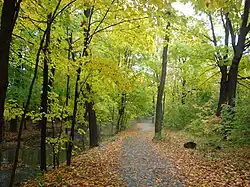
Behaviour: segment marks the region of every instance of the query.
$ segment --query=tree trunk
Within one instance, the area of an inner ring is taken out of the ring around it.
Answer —
[[[17,132],[17,115],[15,118],[10,120],[10,132]]]
[[[44,57],[43,79],[43,87],[42,92],[41,107],[42,119],[40,123],[41,129],[41,143],[40,148],[41,160],[40,167],[41,171],[45,171],[46,169],[46,129],[47,119],[46,115],[48,111],[48,104],[49,78],[49,65],[50,61],[49,52],[50,40],[51,22],[51,18],[52,14],[50,13],[48,16],[47,25],[48,31],[46,37],[45,44],[43,49]]]
[[[182,81],[182,94],[181,92],[182,96],[181,99],[181,103],[184,105],[186,101],[186,95],[187,95],[185,91],[186,80],[184,78]]]
[[[69,166],[71,164],[71,160],[73,145],[74,137],[74,133],[76,121],[76,117],[77,113],[78,105],[79,91],[78,90],[80,78],[81,72],[81,67],[79,67],[77,71],[77,75],[75,89],[75,90],[74,107],[73,112],[71,128],[70,136],[70,140],[67,151],[67,165]]]
[[[160,83],[158,87],[157,101],[156,106],[156,111],[155,128],[155,138],[157,139],[161,138],[162,122],[163,124],[162,118],[163,120],[163,98],[165,83],[166,77],[167,63],[168,49],[168,45],[169,39],[168,35],[166,35],[165,40],[167,43],[163,50],[163,58],[162,63],[161,74]],[[166,28],[167,31],[170,25],[168,22],[168,26]]]
[[[89,103],[88,99],[86,105],[86,110],[88,114],[89,131],[90,141],[90,147],[94,147],[99,145],[99,138],[98,127],[97,122],[96,115],[93,105],[94,107],[94,101],[90,101]],[[93,8],[95,7],[91,7],[84,11],[85,16],[90,19],[88,24],[89,24],[87,29],[85,29],[85,37],[84,48],[82,54],[82,55],[86,57],[88,56],[88,52],[87,50],[89,41],[90,33],[90,23],[93,12]],[[86,83],[86,88],[89,95],[90,93],[91,95],[92,91],[91,87],[89,83]]]
[[[114,128],[115,114],[115,109],[114,104],[112,107],[111,120],[112,121],[111,124],[112,125],[111,128],[111,134],[113,135]]]
[[[223,25],[225,33],[225,37],[224,44],[226,48],[226,52],[222,59],[220,54],[216,52],[215,55],[218,67],[220,68],[221,76],[220,87],[219,98],[216,114],[217,118],[218,117],[221,115],[222,105],[226,103],[228,98],[228,72],[227,67],[225,64],[228,60],[228,52],[229,36],[229,22],[227,18],[225,22],[224,16],[227,17],[228,17],[228,13],[224,15],[221,12],[221,18]],[[213,39],[213,43],[216,48],[217,46],[217,41],[214,28],[212,16],[213,15],[209,14],[208,13],[209,17],[211,28]]]
[[[0,144],[3,140],[4,118],[4,107],[6,95],[8,84],[8,71],[9,57],[10,45],[12,37],[13,30],[17,19],[20,7],[21,0],[17,1],[18,0],[5,0],[3,3],[1,18],[0,39],[0,91]]]
[[[232,44],[234,51],[234,56],[232,61],[232,65],[230,67],[228,78],[228,103],[231,107],[231,111],[234,112],[234,110],[236,99],[237,80],[238,72],[238,67],[244,51],[246,46],[245,42],[248,34],[250,30],[249,17],[250,1],[246,0],[244,3],[244,9],[243,13],[241,17],[242,21],[241,25],[237,39],[237,43],[235,42],[236,36],[235,38],[236,33],[234,32],[232,24],[230,19],[228,15],[226,15],[226,17],[228,24],[232,40]]]
[[[58,150],[59,148],[60,147],[56,145],[58,144],[58,141],[52,144],[52,146],[53,152],[52,150],[53,154],[53,168],[55,169],[58,162],[59,151],[57,150],[56,152],[55,148],[56,146],[58,147]],[[51,72],[51,77],[49,77],[48,86],[48,94],[52,92],[53,88],[54,79],[55,73],[55,68],[53,65],[50,70]],[[54,140],[55,136],[55,128],[54,121],[56,121],[56,119],[52,119],[51,123],[52,127],[52,137]],[[48,98],[48,102],[49,112],[51,112],[52,101]],[[52,66],[51,61],[48,61],[50,62],[50,66],[51,64]],[[61,133],[61,128],[60,131]]]
[[[81,72],[82,70],[81,68],[82,64],[80,64],[78,69],[77,70],[77,75],[75,87],[75,91],[74,106],[72,118],[72,122],[70,136],[71,140],[68,146],[67,153],[67,162],[66,160],[68,167],[71,163],[71,159],[73,146],[74,134],[75,126],[76,122],[76,118],[78,106],[79,90],[78,90]],[[88,28],[86,29],[84,29],[84,36],[85,34],[84,43],[84,48],[83,46],[82,56],[88,56],[88,52],[87,51],[89,39],[90,29],[90,24],[88,24]],[[84,13],[85,17],[89,19],[89,23],[90,23],[92,12],[92,7],[89,8],[84,11]],[[73,59],[74,61],[74,57],[72,57]]]
[[[155,96],[153,92],[152,103],[152,123],[156,122],[155,121]]]
[[[221,115],[222,105],[226,103],[227,99],[228,91],[228,81],[227,66],[220,66],[221,76],[220,88],[219,99],[217,109],[216,116],[220,117],[219,116]]]
[[[68,60],[70,60],[71,59],[71,55],[72,55],[72,60],[74,59],[72,49],[72,43],[73,43],[72,39],[73,41],[72,36],[73,38],[72,34],[73,33],[71,33],[68,39],[68,46],[69,44],[68,52]],[[69,86],[70,82],[70,77],[71,76],[67,75],[66,91],[66,99],[65,104],[66,108],[68,105],[70,90],[69,91],[70,84]],[[68,136],[68,127],[66,127],[65,130],[66,135]],[[65,143],[66,150],[68,149],[68,142]],[[66,157],[67,159],[68,157],[68,151],[66,151]],[[64,120],[67,121],[69,120],[69,117],[68,117]],[[68,29],[67,32],[68,34]]]
[[[164,90],[163,99],[162,112],[162,123],[164,120],[165,109],[166,101],[166,93]]]
[[[89,125],[89,134],[90,144],[90,148],[95,147],[99,145],[99,138],[98,127],[96,118],[96,114],[94,108],[94,102],[92,101],[86,101],[85,107],[86,105],[87,118]],[[88,92],[88,94],[91,94],[91,88],[89,84],[87,82],[86,88]]]
[[[95,147],[99,145],[98,141],[99,139],[98,132],[98,128],[96,118],[95,110],[93,109],[94,103],[95,102],[88,102],[87,108],[88,112],[89,129],[90,141],[90,148],[91,148]]]
[[[56,167],[56,154],[55,147],[55,143],[53,143],[52,146],[52,150],[53,154],[52,152],[53,156],[53,169],[57,168]],[[52,121],[52,137],[54,140],[55,136],[55,129],[53,119]]]
[[[122,121],[125,111],[125,107],[126,97],[126,93],[122,93],[120,106],[119,111],[118,122],[117,120],[116,134],[121,131],[123,120]]]
[[[237,82],[238,70],[238,65],[240,60],[237,59],[239,58],[235,58],[234,57],[233,62],[230,68],[228,80],[228,88],[229,92],[228,93],[228,105],[233,108],[234,107],[235,107],[236,91]],[[233,63],[236,62],[238,63]]]
[[[41,52],[43,48],[44,41],[51,26],[52,22],[48,25],[45,31],[44,32],[39,45],[38,51],[37,51],[35,64],[34,75],[30,85],[29,91],[25,107],[24,106],[24,111],[22,116],[21,123],[19,128],[17,144],[16,148],[15,157],[11,174],[11,178],[10,180],[9,187],[12,187],[15,179],[15,172],[17,167],[18,161],[19,153],[21,142],[22,131],[24,123],[30,102],[33,90],[34,85],[36,80],[38,71],[38,67],[40,59]],[[56,12],[59,6],[61,1],[59,1],[57,6],[54,12]],[[48,26],[50,27],[48,29]],[[20,0],[19,2],[21,2]],[[52,20],[54,20],[53,18]]]

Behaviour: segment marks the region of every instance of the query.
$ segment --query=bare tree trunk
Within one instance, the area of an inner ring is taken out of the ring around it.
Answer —
[[[240,62],[237,60],[235,61],[238,61],[237,63],[233,63],[230,68],[228,82],[228,87],[229,91],[228,96],[228,105],[232,107],[232,108],[235,107],[236,93],[237,84],[238,68],[238,63]]]
[[[55,143],[52,144],[52,148],[53,152],[52,150],[53,154],[53,169],[57,168],[56,167],[56,154],[55,147]],[[53,119],[51,123],[52,123],[52,137],[54,140],[55,136],[55,129]]]
[[[94,108],[93,109],[94,105],[94,103],[92,100],[91,102],[87,102],[86,108],[88,113],[89,130],[90,142],[90,148],[95,147],[99,145],[99,140],[98,127],[96,118],[96,114]],[[89,84],[87,82],[87,90],[90,94],[91,91],[91,88]]]
[[[17,132],[17,115],[15,118],[10,120],[10,132]]]
[[[227,66],[222,66],[221,68],[220,66],[221,76],[220,88],[219,99],[217,109],[216,116],[220,116],[221,115],[222,105],[226,103],[227,99],[228,91],[228,87],[227,83],[228,81]]]
[[[69,44],[68,53],[68,60],[70,60],[71,59],[71,55],[72,56],[72,60],[74,60],[73,49],[72,45],[73,41],[73,35],[71,32],[69,37],[68,35],[68,46]],[[66,108],[68,105],[70,90],[69,91],[70,86],[69,88],[70,84],[69,86],[70,82],[70,77],[71,76],[67,75],[66,91],[66,99],[65,104]],[[66,127],[65,130],[66,135],[68,136],[68,127]],[[66,151],[68,148],[68,142],[65,143]],[[67,150],[66,153],[66,158],[69,159],[68,152]],[[69,117],[68,117],[64,120],[67,121],[69,120]],[[68,34],[68,29],[67,32]]]
[[[122,120],[125,113],[125,107],[126,97],[126,93],[122,93],[120,106],[119,111],[118,121],[117,122],[116,133],[120,132],[123,124],[122,125],[123,121],[124,120]]]
[[[75,86],[75,91],[74,106],[72,118],[71,130],[70,135],[71,140],[68,146],[67,153],[67,162],[66,160],[68,167],[71,163],[72,151],[73,147],[74,135],[76,120],[77,111],[78,107],[79,89],[79,85],[80,77],[82,69],[81,68],[82,64],[80,64],[78,69],[77,70],[77,76]],[[93,12],[92,11],[93,7],[87,8],[84,12],[85,17],[89,19],[88,28],[86,29],[84,29],[85,38],[84,39],[84,45],[83,49],[82,56],[88,56],[87,48],[88,48],[89,41],[90,27],[90,23],[91,17]]]
[[[155,96],[153,92],[152,103],[152,123],[156,122],[155,121]]]
[[[111,128],[111,134],[113,135],[114,128],[115,114],[115,108],[113,104],[112,108],[111,119],[112,120],[111,125],[112,125]]]
[[[18,137],[16,149],[14,162],[13,164],[13,168],[11,173],[11,177],[9,185],[9,187],[12,187],[15,179],[15,172],[17,167],[19,154],[20,147],[21,143],[21,139],[24,122],[26,118],[26,116],[30,102],[33,90],[34,85],[37,77],[39,61],[40,59],[40,55],[43,47],[44,41],[46,36],[49,31],[49,28],[47,27],[44,32],[40,42],[39,47],[37,52],[36,57],[35,67],[34,74],[29,90],[28,96],[22,117],[20,126],[19,128]],[[56,14],[55,14],[57,11],[61,1],[58,1],[57,7],[56,7],[53,15],[56,16]],[[53,17],[50,24],[52,24],[52,23],[55,18],[56,17]],[[19,2],[21,2],[20,0]]]
[[[163,56],[161,74],[160,83],[158,87],[157,101],[156,106],[156,111],[155,128],[155,138],[157,139],[161,138],[162,125],[163,121],[162,122],[163,116],[163,97],[165,84],[166,76],[167,65],[168,49],[168,45],[169,39],[168,35],[166,35],[165,40],[167,43],[163,50]],[[166,29],[167,31],[170,25],[169,23],[168,23]]]
[[[181,92],[182,96],[181,99],[181,103],[184,105],[186,102],[186,97],[187,93],[185,91],[186,80],[184,78],[182,81],[182,94]]]
[[[231,36],[232,44],[234,51],[234,55],[232,60],[232,64],[230,67],[228,81],[228,91],[229,89],[228,96],[228,103],[231,107],[233,113],[234,111],[234,110],[236,99],[237,80],[238,72],[238,67],[243,54],[243,52],[245,49],[245,45],[246,37],[250,30],[249,17],[250,1],[246,0],[244,4],[244,9],[242,17],[241,15],[242,21],[242,22],[241,26],[239,30],[239,34],[237,38],[237,45],[235,42],[236,36],[230,19],[227,15],[226,18],[228,22],[228,23]]]
[[[24,108],[24,112],[22,116],[21,123],[19,129],[17,143],[16,149],[14,162],[10,180],[9,187],[12,187],[15,179],[15,172],[17,167],[18,161],[19,152],[21,143],[21,138],[23,126],[26,119],[26,115],[28,111],[28,109],[30,102],[33,90],[33,89],[37,75],[38,70],[38,66],[40,58],[40,56],[44,41],[47,31],[47,29],[46,29],[42,38],[40,42],[40,44],[39,48],[37,52],[36,58],[36,62],[35,66],[34,75],[30,86],[28,95],[26,103]]]
[[[228,60],[228,49],[226,49],[226,53],[223,57],[223,58],[217,53],[215,53],[215,57],[217,62],[218,67],[220,68],[221,76],[220,86],[219,99],[216,114],[218,117],[221,115],[222,105],[226,103],[228,99],[228,76],[228,72],[227,67],[225,64]],[[225,23],[224,16],[221,12],[221,18],[223,25],[225,33],[225,41],[224,43],[225,47],[228,47],[229,41],[229,25],[228,18]],[[217,41],[214,28],[213,22],[211,14],[209,14],[209,17],[211,28],[213,39],[214,46],[217,47]]]
[[[166,101],[166,93],[164,90],[163,99],[162,112],[162,123],[164,120],[165,109]]]
[[[41,145],[40,150],[41,158],[40,169],[43,171],[47,170],[46,169],[46,129],[47,119],[46,115],[48,112],[48,103],[49,79],[49,65],[50,61],[49,52],[50,41],[51,23],[51,18],[52,14],[50,13],[48,16],[47,25],[48,31],[46,36],[44,48],[43,47],[44,59],[43,78],[43,89],[41,103],[41,107],[42,119],[40,123],[41,127]]]
[[[75,93],[74,106],[72,120],[70,136],[70,140],[67,151],[67,165],[69,166],[71,164],[71,160],[73,145],[74,137],[74,133],[76,121],[76,118],[78,106],[79,90],[78,90],[80,78],[81,71],[81,67],[79,67],[77,71],[77,75],[75,87]]]
[[[4,126],[4,107],[6,95],[8,84],[8,68],[9,60],[10,42],[11,44],[13,30],[17,19],[20,7],[20,4],[22,0],[16,1],[18,0],[5,0],[3,3],[1,18],[0,39],[0,92],[0,144],[3,140]]]

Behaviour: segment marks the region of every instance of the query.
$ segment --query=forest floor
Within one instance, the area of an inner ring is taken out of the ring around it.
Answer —
[[[22,185],[25,186],[90,186],[168,186],[240,186],[245,187],[250,186],[250,151],[249,147],[245,148],[226,150],[217,150],[212,153],[206,153],[196,150],[183,149],[183,145],[187,140],[186,138],[178,135],[177,133],[166,131],[166,138],[159,142],[152,141],[153,135],[153,124],[146,122],[141,123],[137,123],[136,128],[122,132],[117,138],[112,141],[106,141],[101,146],[94,148],[79,155],[75,156],[70,167],[62,166],[56,170],[45,173],[44,176],[39,178],[35,181],[30,181]]]

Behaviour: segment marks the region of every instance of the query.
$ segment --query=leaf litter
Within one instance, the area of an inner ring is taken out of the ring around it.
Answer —
[[[136,128],[122,132],[115,141],[109,141],[104,143],[100,146],[85,152],[73,158],[71,167],[64,166],[52,171],[46,172],[42,180],[38,179],[34,181],[29,181],[21,185],[28,187],[41,185],[46,186],[136,186],[198,186],[196,187],[205,186],[234,186],[245,187],[250,186],[250,168],[249,149],[240,149],[227,151],[222,150],[218,151],[219,157],[205,157],[199,150],[188,150],[183,148],[183,143],[185,143],[186,139],[173,132],[167,131],[167,138],[157,142],[152,141],[153,135],[153,129],[148,127],[150,124],[143,123],[137,124]]]

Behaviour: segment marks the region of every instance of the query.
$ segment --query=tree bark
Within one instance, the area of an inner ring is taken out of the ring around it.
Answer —
[[[186,102],[186,98],[187,94],[185,90],[186,82],[186,81],[184,78],[182,81],[182,94],[181,92],[182,96],[181,99],[181,103],[184,105]]]
[[[0,39],[0,92],[0,144],[3,140],[4,118],[4,107],[6,95],[8,84],[8,71],[9,57],[10,45],[12,37],[13,30],[17,19],[20,7],[21,0],[17,1],[18,0],[4,0],[2,10],[1,18]]]
[[[230,67],[228,81],[228,91],[229,89],[228,96],[228,104],[231,108],[232,112],[234,112],[234,110],[236,99],[237,80],[238,72],[238,67],[243,54],[243,52],[245,49],[245,45],[246,37],[250,30],[249,17],[250,1],[246,0],[244,4],[244,9],[242,17],[241,15],[242,21],[242,22],[241,26],[239,30],[239,34],[237,38],[238,40],[236,45],[235,40],[235,35],[232,24],[230,19],[227,15],[226,18],[228,22],[230,32],[232,40],[232,44],[234,51],[234,55],[232,60],[232,64]]]
[[[166,104],[166,93],[164,90],[163,98],[162,111],[162,122],[164,122],[165,106]]]
[[[86,109],[88,113],[89,130],[90,144],[90,148],[92,148],[98,146],[99,146],[99,140],[98,127],[96,118],[96,114],[94,108],[94,102],[92,101],[86,103]],[[90,95],[91,93],[91,88],[89,84],[87,82],[87,90]]]
[[[78,99],[80,94],[79,93],[79,84],[82,67],[81,69],[82,64],[80,64],[78,69],[77,70],[77,76],[75,86],[75,91],[74,106],[72,118],[71,130],[70,135],[71,140],[70,140],[67,151],[67,161],[66,161],[68,166],[71,164],[72,150],[73,149],[74,133],[75,128],[77,111],[78,107]],[[84,29],[84,34],[85,36],[84,41],[84,45],[82,53],[82,56],[88,56],[88,54],[87,50],[89,42],[90,26],[90,22],[92,14],[93,7],[87,8],[84,12],[85,17],[89,19],[88,28],[86,29]]]
[[[81,72],[81,67],[79,67],[77,71],[77,75],[75,87],[75,91],[74,106],[72,120],[70,136],[70,140],[67,151],[67,161],[66,161],[68,166],[70,166],[71,162],[72,151],[73,147],[74,135],[75,126],[76,122],[76,118],[78,106],[79,90],[78,90]]]
[[[10,120],[10,132],[17,132],[17,115],[15,118]]]
[[[47,25],[48,31],[46,36],[45,43],[43,50],[44,56],[43,78],[43,87],[42,91],[41,108],[42,118],[40,122],[41,130],[41,141],[40,150],[41,158],[40,169],[43,171],[47,170],[46,169],[46,129],[47,119],[46,115],[48,111],[48,101],[49,81],[49,67],[50,59],[49,54],[50,54],[49,50],[50,42],[51,22],[51,18],[52,14],[50,13],[48,16]]]
[[[217,114],[215,115],[219,117],[221,115],[222,105],[226,103],[227,103],[228,97],[228,90],[229,92],[228,85],[228,74],[227,65],[224,64],[228,61],[228,49],[226,49],[226,54],[224,54],[223,58],[221,57],[219,53],[215,53],[215,57],[217,62],[217,64],[220,70],[221,74],[220,88],[219,97],[216,113]],[[229,23],[227,19],[226,18],[226,23],[224,20],[224,16],[221,12],[221,20],[222,20],[225,33],[225,39],[224,43],[225,47],[228,47],[229,41]],[[217,41],[216,37],[213,22],[212,17],[209,13],[209,18],[211,26],[211,28],[213,39],[214,46],[217,47]],[[226,16],[227,18],[228,14],[226,14]]]
[[[232,108],[236,107],[235,106],[236,94],[237,83],[238,69],[238,65],[240,61],[240,59],[234,58],[233,63],[230,68],[228,82],[228,90],[229,88],[228,97],[228,105]]]
[[[111,128],[111,134],[113,135],[114,128],[115,114],[115,108],[113,104],[112,108],[111,117],[111,122],[112,120],[111,125],[112,125]]]
[[[226,103],[227,102],[228,88],[228,79],[227,66],[220,66],[221,77],[220,86],[219,98],[216,114],[216,116],[220,116],[221,115],[222,105]]]
[[[155,121],[155,95],[153,91],[152,104],[152,123],[156,122]]]
[[[125,110],[126,94],[127,93],[122,93],[120,107],[118,111],[119,111],[118,122],[117,120],[116,134],[121,131],[122,125],[123,120],[122,120],[124,116]]]
[[[167,43],[163,50],[163,56],[162,63],[161,74],[160,83],[158,87],[157,101],[156,106],[156,111],[155,128],[155,138],[157,139],[161,138],[162,125],[163,121],[162,122],[163,116],[163,97],[165,84],[166,78],[167,63],[168,51],[168,47],[169,37],[170,36],[166,35],[165,40]],[[170,25],[169,22],[166,29],[167,31]]]
[[[70,60],[71,58],[72,55],[72,61],[74,59],[73,50],[72,52],[73,48],[72,50],[73,37],[72,33],[71,33],[68,39],[68,46],[69,44],[68,53],[68,60]],[[69,91],[70,84],[69,86],[70,82],[70,77],[71,76],[67,75],[66,91],[66,99],[65,104],[66,108],[68,105],[70,90]],[[68,127],[66,127],[65,130],[66,135],[68,136]],[[65,143],[66,150],[68,149],[68,142]],[[68,151],[66,151],[66,157],[67,159],[69,158],[68,153]],[[69,117],[68,117],[64,120],[67,121],[69,120]],[[67,32],[68,34],[68,29]]]
[[[11,178],[10,180],[9,187],[12,187],[15,179],[15,172],[17,167],[19,154],[20,147],[21,143],[21,139],[24,122],[26,118],[26,116],[30,102],[33,90],[34,85],[37,77],[39,61],[40,59],[41,51],[42,51],[45,38],[49,30],[49,28],[46,28],[41,39],[38,50],[36,56],[35,66],[33,79],[32,80],[30,86],[28,95],[21,121],[20,127],[19,128],[17,144],[16,148],[15,157],[11,174]],[[57,7],[56,7],[53,15],[55,16],[51,19],[51,25],[53,21],[54,21],[56,13],[58,9],[61,2],[62,1],[58,1]],[[19,1],[20,3],[22,2],[20,1]],[[20,4],[19,5],[20,7]]]

